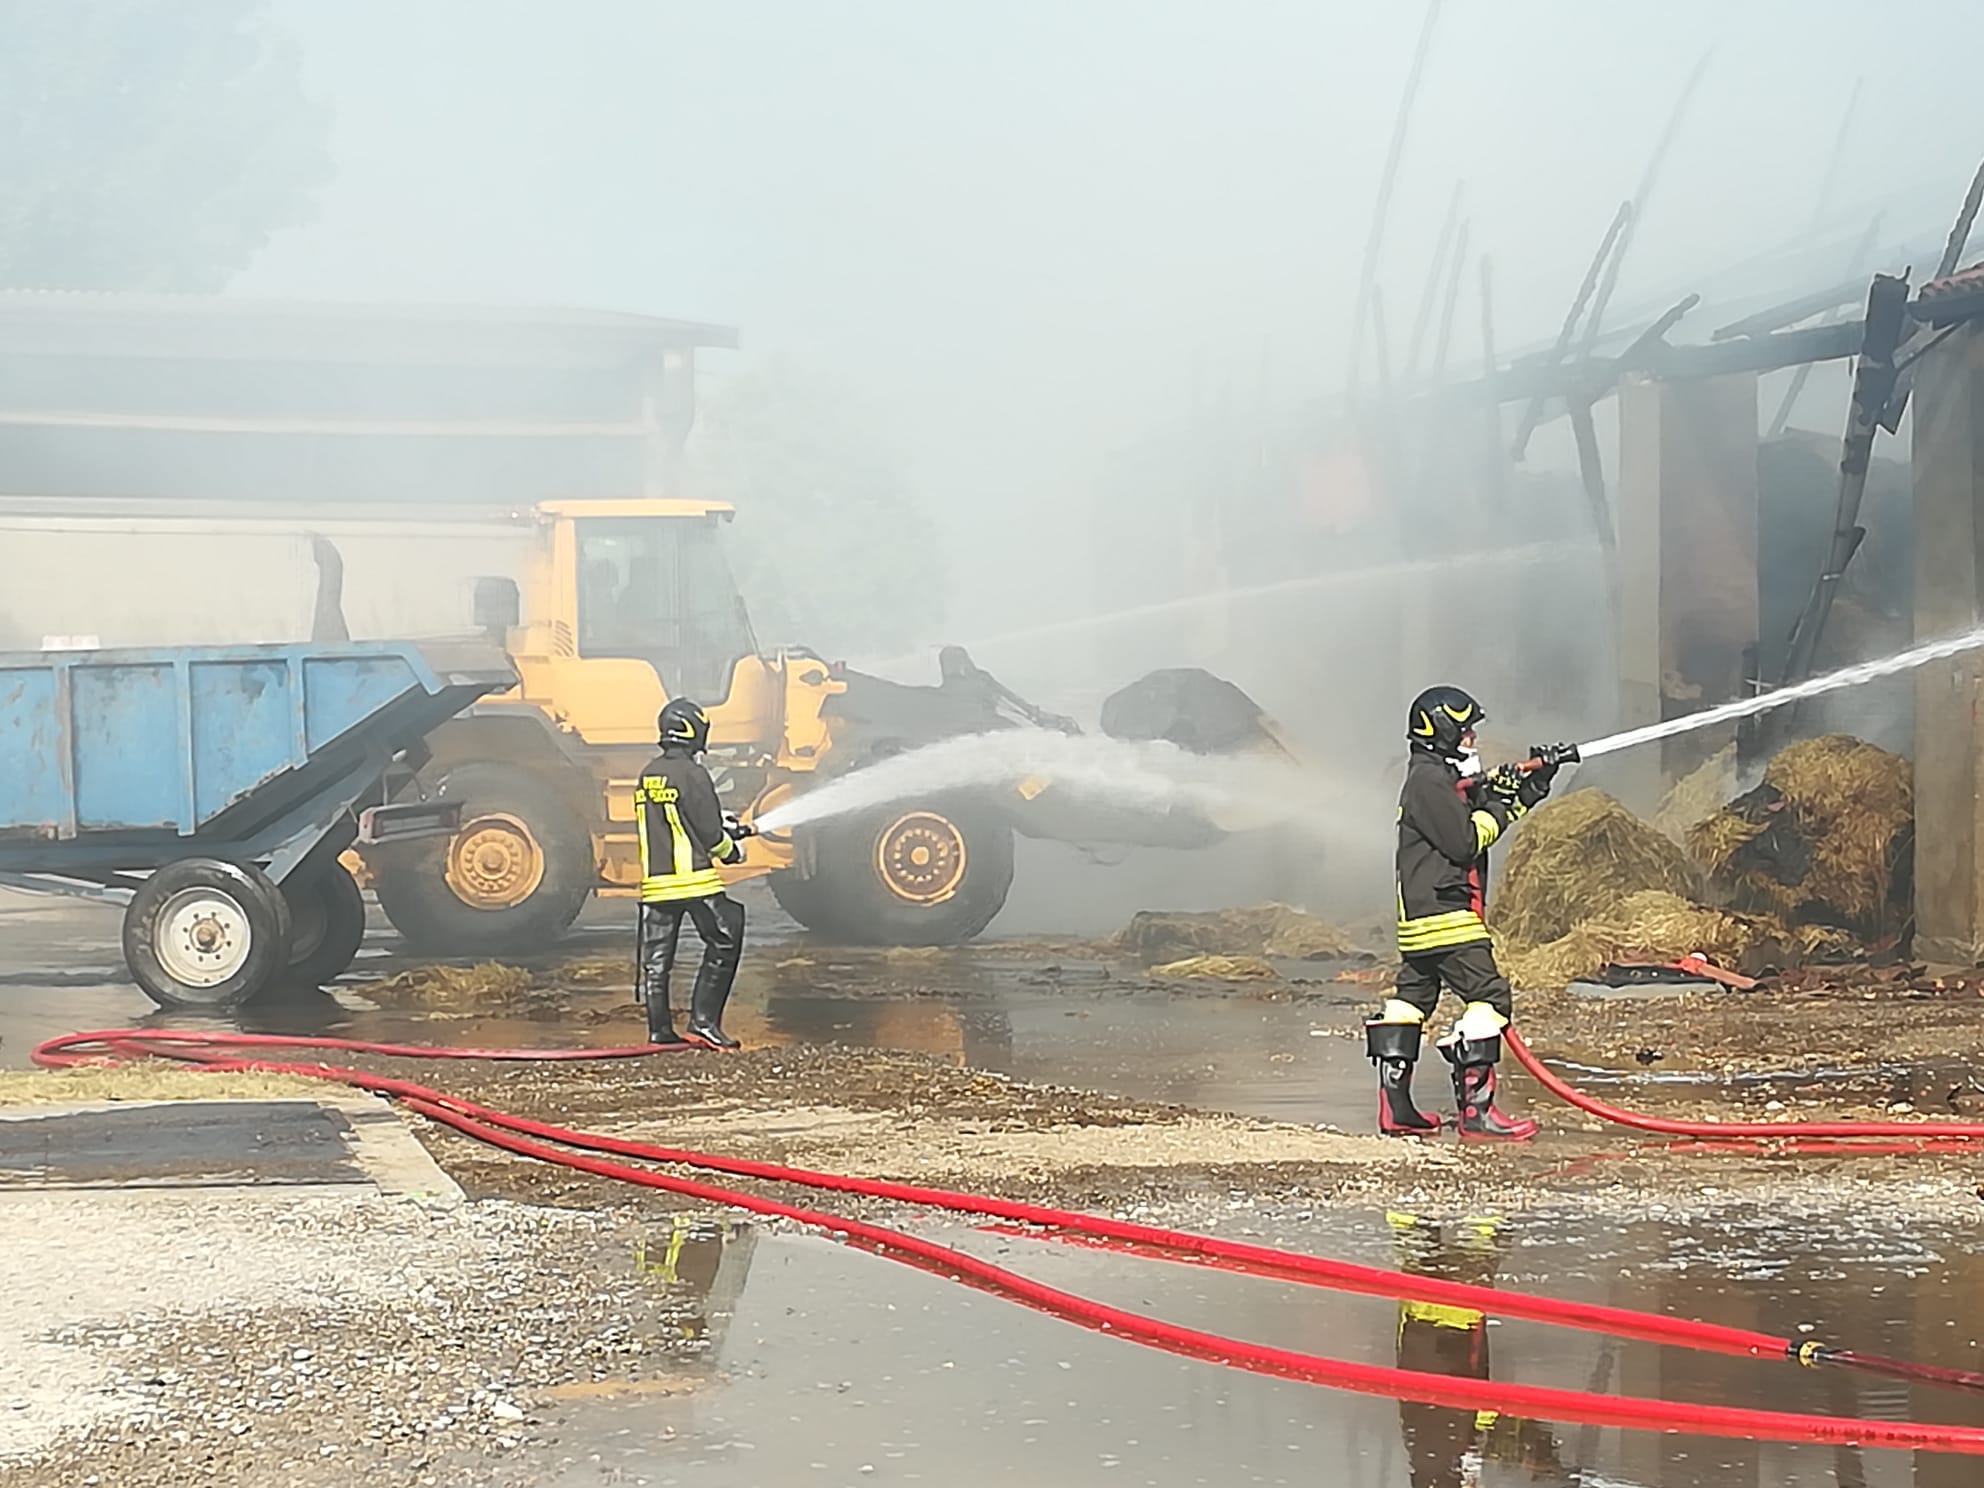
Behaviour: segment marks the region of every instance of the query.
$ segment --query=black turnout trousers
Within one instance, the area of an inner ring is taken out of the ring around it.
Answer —
[[[745,917],[744,906],[722,893],[680,900],[640,905],[639,938],[643,1000],[659,999],[664,1007],[668,1004],[670,977],[684,918],[691,923],[703,943],[705,964],[733,972],[741,955]]]
[[[1404,956],[1393,994],[1429,1017],[1437,1008],[1442,987],[1450,989],[1465,1002],[1485,1002],[1504,1019],[1512,1019],[1512,995],[1510,985],[1496,965],[1491,944],[1484,940],[1455,947]]]

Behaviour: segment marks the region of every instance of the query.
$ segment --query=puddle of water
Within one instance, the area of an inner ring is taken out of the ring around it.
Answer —
[[[1336,1036],[1346,1016],[1337,1009],[1306,1003],[1268,1003],[1241,996],[1183,996],[1141,992],[1097,997],[1082,990],[1040,991],[1018,985],[1006,969],[995,964],[959,989],[894,1003],[844,997],[781,983],[768,989],[762,1007],[763,1028],[775,1038],[807,1043],[916,1049],[1033,1082],[1302,1123],[1325,1123],[1359,1129],[1370,1120],[1370,1070],[1356,1041]]]
[[[567,1464],[589,1463],[604,1480],[709,1488],[760,1483],[1146,1484],[1328,1484],[1335,1488],[1487,1488],[1512,1483],[1657,1488],[1953,1488],[1978,1482],[1974,1460],[1669,1437],[1474,1416],[1247,1375],[1115,1341],[815,1237],[703,1225],[663,1233],[644,1250],[647,1270],[697,1321],[691,1362],[663,1377],[668,1388],[548,1403]],[[1710,1235],[1643,1224],[1623,1236],[1540,1215],[1507,1224],[1425,1216],[1406,1226],[1379,1215],[1337,1217],[1284,1243],[1466,1279],[1791,1332],[1802,1323],[1861,1348],[1976,1368],[1976,1319],[1957,1303],[1984,1282],[1984,1258],[1917,1240],[1901,1242],[1910,1266],[1866,1236],[1805,1236],[1787,1248],[1778,1218],[1763,1214]],[[1825,1370],[1720,1358],[1515,1323],[1500,1323],[978,1232],[931,1232],[1055,1285],[1199,1327],[1364,1362],[1613,1393],[1855,1416],[1984,1423],[1984,1401]]]

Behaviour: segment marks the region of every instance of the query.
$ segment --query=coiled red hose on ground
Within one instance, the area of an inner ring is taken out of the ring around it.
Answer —
[[[1790,1355],[1809,1363],[1832,1359],[1953,1383],[1984,1383],[1966,1372],[1853,1356],[1745,1330],[1476,1287],[1047,1208],[875,1180],[849,1178],[630,1142],[529,1121],[410,1082],[346,1067],[235,1057],[229,1050],[244,1048],[316,1048],[410,1057],[558,1060],[632,1057],[665,1049],[459,1051],[325,1039],[105,1029],[49,1040],[34,1051],[35,1063],[56,1069],[110,1057],[166,1057],[221,1071],[264,1071],[323,1079],[397,1097],[412,1110],[492,1146],[567,1168],[816,1227],[879,1253],[962,1281],[1069,1321],[1163,1350],[1253,1372],[1462,1410],[1492,1410],[1558,1422],[1792,1442],[1842,1443],[1984,1455],[1984,1428],[1857,1419],[1666,1402],[1478,1380],[1354,1363],[1232,1339],[1135,1314],[1061,1291],[944,1245],[877,1225],[529,1140],[528,1133],[574,1147],[1019,1220],[1246,1266],[1261,1274],[1375,1294],[1422,1298],[1654,1341],[1753,1356]]]

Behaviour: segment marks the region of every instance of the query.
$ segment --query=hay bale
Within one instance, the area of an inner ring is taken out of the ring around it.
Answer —
[[[1667,962],[1698,954],[1718,966],[1750,974],[1816,959],[1840,959],[1857,950],[1850,937],[1831,927],[1787,925],[1778,917],[1717,909],[1656,889],[1633,894],[1607,911],[1581,921],[1562,937],[1540,946],[1521,949],[1498,944],[1500,964],[1514,986],[1524,990],[1554,989],[1596,975],[1605,965],[1620,962]]]
[[[1146,966],[1198,956],[1253,957],[1306,960],[1343,958],[1358,954],[1358,948],[1345,933],[1323,921],[1282,905],[1269,905],[1200,913],[1139,911],[1112,943],[1112,948],[1140,959]]]
[[[1576,791],[1527,815],[1515,835],[1490,904],[1490,922],[1517,951],[1542,945],[1566,935],[1580,922],[1614,909],[1627,896],[1653,889],[1690,899],[1699,896],[1699,875],[1678,846],[1646,824],[1606,793],[1589,788]]]
[[[1689,831],[1688,847],[1709,873],[1711,883],[1738,909],[1774,913],[1793,923],[1835,926],[1868,941],[1882,940],[1903,928],[1911,911],[1913,826],[1912,771],[1906,759],[1845,735],[1830,735],[1788,746],[1766,768],[1762,783]]]
[[[1736,745],[1727,745],[1673,785],[1663,797],[1652,818],[1652,826],[1678,845],[1685,847],[1689,830],[1719,811],[1736,792],[1738,774]]]
[[[1233,981],[1275,977],[1274,969],[1266,960],[1253,956],[1201,955],[1179,960],[1151,968],[1151,975],[1172,978],[1199,978]]]
[[[1596,974],[1606,964],[1619,961],[1670,961],[1695,953],[1725,968],[1757,970],[1766,962],[1785,955],[1787,933],[1766,919],[1723,912],[1659,889],[1638,892],[1573,926],[1564,934],[1538,947],[1512,948],[1502,968],[1516,987],[1528,990],[1559,987]]]

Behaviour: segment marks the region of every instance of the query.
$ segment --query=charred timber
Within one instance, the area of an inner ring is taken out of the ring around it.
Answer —
[[[1859,351],[1864,335],[1861,323],[1856,320],[1701,345],[1674,346],[1643,336],[1621,356],[1568,366],[1514,366],[1498,372],[1492,385],[1498,403],[1569,397],[1589,399],[1605,394],[1623,374],[1634,373],[1671,381],[1691,380],[1749,371],[1769,371],[1806,363],[1850,358]]]

